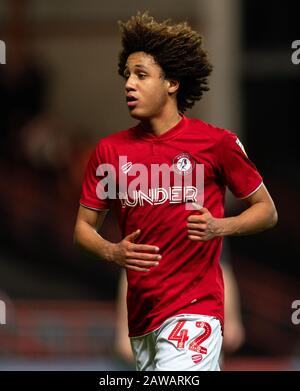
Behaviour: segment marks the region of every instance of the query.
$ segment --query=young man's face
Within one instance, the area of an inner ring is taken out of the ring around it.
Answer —
[[[170,82],[164,78],[162,69],[154,60],[152,56],[143,52],[135,52],[128,57],[124,73],[124,76],[126,80],[125,88],[127,103],[131,116],[137,119],[150,119],[159,116],[169,102]]]

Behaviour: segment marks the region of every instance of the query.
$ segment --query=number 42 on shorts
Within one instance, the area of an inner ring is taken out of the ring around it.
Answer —
[[[210,336],[211,332],[211,326],[206,322],[198,321],[194,323],[196,323],[196,327],[204,329],[204,332],[190,343],[188,349],[199,353],[206,354],[208,349],[200,345]],[[185,344],[189,339],[188,330],[183,328],[183,327],[186,322],[185,320],[177,321],[176,325],[170,334],[167,340],[174,341],[178,341],[177,348],[184,348]]]

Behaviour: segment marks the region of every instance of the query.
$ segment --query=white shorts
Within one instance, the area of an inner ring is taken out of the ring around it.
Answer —
[[[134,337],[130,338],[132,348],[135,359],[137,371],[219,371],[220,369],[218,361],[220,354],[222,342],[222,334],[220,321],[216,317],[202,315],[190,314],[181,314],[168,319],[163,323],[159,329],[140,337]]]

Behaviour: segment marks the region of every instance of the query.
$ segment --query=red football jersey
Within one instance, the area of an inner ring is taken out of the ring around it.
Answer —
[[[119,223],[123,237],[138,229],[142,231],[135,243],[155,245],[159,247],[162,258],[157,267],[153,267],[148,273],[127,270],[128,284],[127,302],[128,310],[129,336],[140,336],[155,330],[169,317],[182,313],[209,315],[217,317],[224,325],[224,293],[222,273],[219,263],[222,241],[220,236],[206,242],[192,241],[188,239],[187,228],[187,216],[199,212],[187,209],[186,204],[195,197],[196,181],[196,168],[203,167],[203,193],[200,188],[195,199],[208,209],[214,217],[220,218],[224,216],[224,201],[226,185],[237,198],[245,198],[258,189],[262,183],[262,179],[255,166],[248,158],[238,138],[232,132],[215,127],[197,119],[192,119],[182,116],[181,122],[160,136],[144,131],[140,125],[111,135],[100,140],[92,155],[85,174],[80,202],[83,206],[97,210],[116,208]],[[186,179],[190,177],[192,182],[187,186],[179,186],[175,179],[175,174],[170,176],[170,183],[166,184],[162,183],[163,179],[158,175],[154,187],[151,180],[156,174],[153,164],[171,166],[175,167],[176,175]],[[102,199],[108,188],[101,180],[108,177],[106,172],[111,168],[115,168],[115,174],[110,177],[108,182],[115,182],[116,192],[110,191],[110,199]],[[148,183],[144,182],[136,187],[137,191],[129,191],[129,186],[135,184],[140,175],[148,175]],[[126,176],[127,188],[120,184],[122,176]]]

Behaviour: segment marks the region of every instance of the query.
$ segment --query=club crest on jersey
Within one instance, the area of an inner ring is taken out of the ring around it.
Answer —
[[[177,173],[183,175],[187,175],[191,173],[194,168],[195,164],[195,163],[191,156],[187,153],[183,153],[179,155],[178,155],[173,159],[173,163],[174,169]]]

